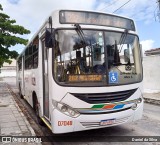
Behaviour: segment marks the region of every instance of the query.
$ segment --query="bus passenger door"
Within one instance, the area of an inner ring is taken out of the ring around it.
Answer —
[[[45,41],[43,41],[42,44],[42,49],[43,55],[42,53],[43,57],[42,56],[43,60],[43,107],[44,115],[48,120],[49,118],[49,88],[48,73],[48,51],[49,51],[45,46]]]

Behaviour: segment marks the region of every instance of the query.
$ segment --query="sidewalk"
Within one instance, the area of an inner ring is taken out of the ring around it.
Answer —
[[[143,93],[143,97],[145,101],[145,102],[153,104],[160,105],[160,92],[156,92],[158,93]]]
[[[36,136],[34,131],[25,117],[15,101],[13,97],[10,93],[5,83],[0,81],[0,136]]]

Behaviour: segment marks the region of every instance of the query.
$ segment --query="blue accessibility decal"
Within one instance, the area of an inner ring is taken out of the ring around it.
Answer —
[[[118,73],[116,72],[109,72],[109,83],[118,83]]]

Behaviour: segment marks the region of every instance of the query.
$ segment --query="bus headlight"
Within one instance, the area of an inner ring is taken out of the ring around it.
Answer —
[[[132,110],[137,110],[135,109],[139,106],[137,105],[143,101],[143,99],[141,98],[142,97],[138,98],[132,106]]]
[[[138,98],[137,101],[137,103],[141,103],[142,102],[142,98]]]
[[[74,118],[78,117],[78,116],[81,114],[69,106],[65,104],[60,103],[54,100],[52,100],[52,103],[55,108],[66,115],[67,115]]]

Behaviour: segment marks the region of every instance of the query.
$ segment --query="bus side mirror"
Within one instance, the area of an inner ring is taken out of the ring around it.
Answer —
[[[47,28],[45,34],[45,47],[50,48],[54,47],[55,38],[54,35],[54,29],[51,30],[51,28]]]

